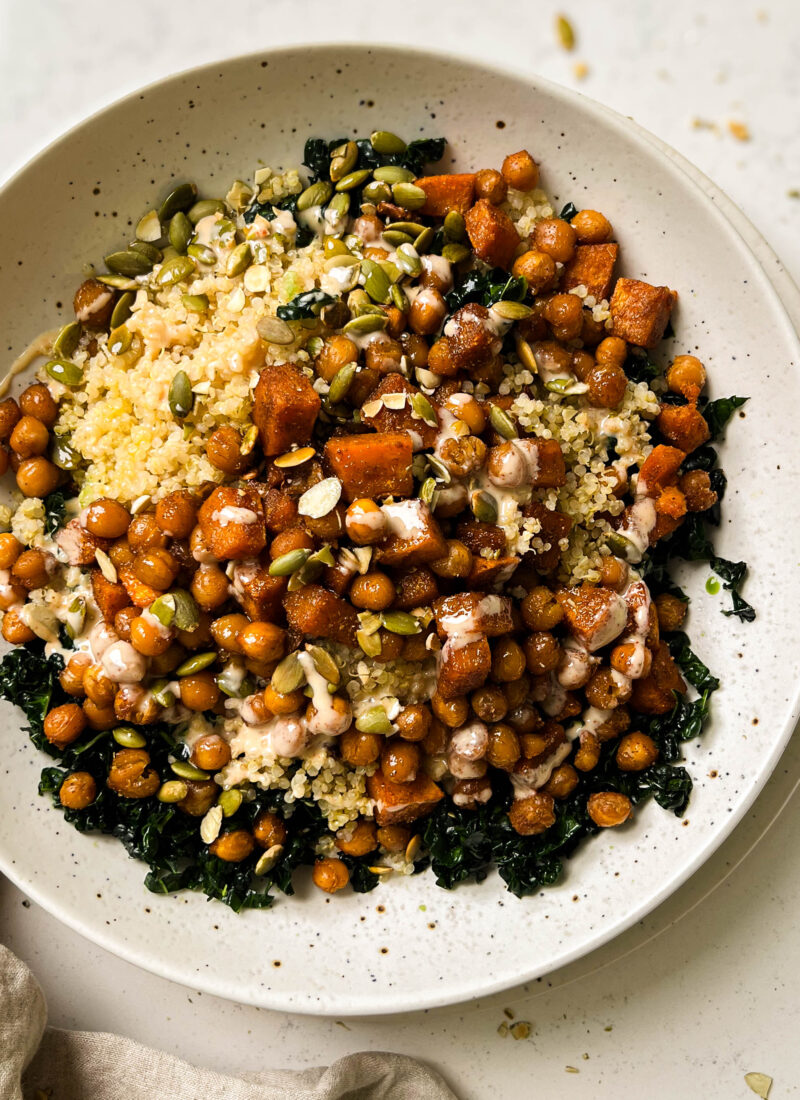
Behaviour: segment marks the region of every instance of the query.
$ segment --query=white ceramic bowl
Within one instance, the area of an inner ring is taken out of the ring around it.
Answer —
[[[689,626],[696,648],[723,680],[714,700],[714,720],[701,741],[686,745],[686,763],[695,781],[693,800],[682,821],[649,804],[626,829],[603,834],[579,850],[560,885],[521,901],[506,893],[497,877],[447,894],[427,874],[386,884],[371,894],[325,897],[306,888],[267,911],[235,914],[194,894],[155,898],[141,885],[145,869],[110,838],[79,835],[35,791],[42,758],[21,734],[19,715],[6,705],[0,774],[0,867],[41,905],[98,944],[161,975],[219,995],[268,1007],[337,1015],[393,1012],[455,1002],[540,976],[591,951],[642,917],[689,877],[733,829],[771,772],[796,722],[800,631],[793,417],[800,401],[797,338],[767,277],[737,232],[689,177],[635,126],[590,101],[540,80],[510,75],[451,58],[399,50],[332,46],[291,49],[245,57],[169,78],[106,109],[49,147],[0,191],[5,260],[0,271],[4,350],[10,359],[39,331],[70,315],[69,302],[84,265],[127,240],[134,219],[178,179],[192,178],[210,195],[263,162],[279,168],[298,165],[307,136],[366,135],[379,124],[408,136],[445,134],[457,169],[498,165],[505,153],[527,146],[542,163],[542,181],[558,205],[570,199],[606,212],[622,245],[622,272],[679,289],[674,350],[698,352],[709,367],[712,397],[735,392],[752,396],[744,417],[733,420],[721,458],[730,480],[717,550],[752,565],[746,595],[759,611],[749,626],[722,616],[723,597],[704,594],[705,567],[690,569],[688,587],[695,597]]]

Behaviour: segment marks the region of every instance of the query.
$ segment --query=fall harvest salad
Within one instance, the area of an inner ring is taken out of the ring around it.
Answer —
[[[692,784],[679,759],[681,742],[700,733],[717,680],[691,650],[683,626],[688,600],[668,577],[670,559],[705,559],[721,577],[740,619],[755,615],[739,592],[746,565],[716,558],[709,538],[726,484],[712,445],[743,398],[706,399],[704,365],[686,353],[658,365],[649,356],[668,331],[677,291],[621,275],[614,229],[603,213],[569,204],[557,213],[539,184],[538,150],[511,152],[499,166],[455,174],[430,170],[446,151],[443,138],[411,141],[380,130],[361,140],[308,140],[302,173],[264,169],[215,198],[184,182],[141,216],[131,240],[76,290],[74,321],[34,343],[19,363],[41,361],[36,382],[0,403],[0,466],[16,479],[15,504],[0,515],[2,635],[14,647],[0,665],[0,693],[26,710],[32,742],[54,758],[39,784],[78,829],[113,834],[150,867],[145,884],[156,893],[195,888],[236,908],[271,905],[275,888],[291,894],[293,871],[306,863],[321,890],[370,889],[382,877],[431,869],[446,888],[496,867],[513,893],[530,893],[559,878],[563,860],[585,835],[626,824],[646,796],[680,815]]]

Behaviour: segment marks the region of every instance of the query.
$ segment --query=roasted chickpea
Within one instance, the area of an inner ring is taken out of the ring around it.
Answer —
[[[4,533],[0,535],[0,569],[8,570],[12,568],[23,551],[23,545],[12,533]]]
[[[255,821],[253,828],[255,840],[258,846],[266,850],[276,845],[281,845],[285,844],[288,834],[285,822],[278,814],[272,811],[265,810],[260,812]]]
[[[140,616],[142,610],[132,605],[121,609],[115,616],[114,621],[114,628],[116,632],[122,640],[131,642],[131,625],[134,619]]]
[[[10,456],[8,451],[0,445],[0,477],[6,474],[9,468],[10,462]]]
[[[427,641],[428,635],[421,633],[419,634],[406,636],[403,641],[402,659],[409,662],[420,662],[425,660],[430,656],[430,652],[427,647]]]
[[[337,858],[321,858],[315,862],[312,873],[312,880],[316,886],[327,893],[332,894],[344,888],[349,882],[350,874],[345,864]]]
[[[399,368],[402,357],[402,346],[399,341],[392,338],[383,332],[366,347],[364,353],[365,366],[367,373],[380,375],[396,372]]]
[[[659,755],[659,750],[655,742],[650,736],[638,731],[632,731],[622,736],[616,751],[616,763],[621,771],[632,772],[640,771],[655,763]]]
[[[179,564],[173,555],[166,549],[156,547],[137,553],[133,563],[133,570],[137,578],[145,584],[159,591],[165,591],[171,587],[179,571]]]
[[[704,511],[713,506],[718,501],[718,494],[711,486],[711,481],[709,473],[703,470],[689,470],[679,478],[678,489],[684,494],[687,508],[692,512]]]
[[[385,308],[385,312],[387,319],[386,331],[389,336],[396,339],[402,334],[406,326],[406,318],[404,313],[395,306],[390,306]]]
[[[574,767],[583,772],[589,772],[597,766],[600,758],[600,743],[596,735],[587,729],[580,734],[579,746],[574,757]]]
[[[621,367],[598,363],[590,372],[585,381],[588,387],[587,397],[590,404],[595,407],[615,409],[621,405],[625,395],[627,383],[627,378]]]
[[[392,853],[405,852],[413,835],[410,829],[404,826],[396,825],[390,825],[377,828],[377,841],[381,848],[387,852]]]
[[[571,219],[570,224],[575,231],[578,241],[583,244],[596,244],[608,241],[612,233],[612,226],[602,213],[587,208],[579,212]]]
[[[506,771],[511,771],[521,755],[520,743],[516,732],[507,724],[501,723],[490,726],[488,733],[488,746],[486,754],[486,759],[491,766]]]
[[[219,700],[221,694],[213,673],[208,669],[179,678],[179,685],[180,696],[182,704],[192,711],[203,711],[213,709]]]
[[[85,527],[92,534],[99,537],[111,539],[122,538],[126,533],[131,522],[131,517],[128,511],[117,501],[107,498],[102,498],[93,502],[88,508],[86,514]]]
[[[534,675],[542,675],[556,669],[560,660],[561,649],[556,638],[547,631],[537,631],[525,638],[524,647],[528,671]]]
[[[484,199],[497,206],[504,201],[507,194],[508,185],[502,174],[492,169],[485,169],[477,172],[475,178],[475,193],[476,199]]]
[[[241,454],[242,438],[237,429],[230,425],[223,425],[215,430],[209,437],[206,444],[206,452],[208,459],[214,467],[228,475],[239,474],[249,466],[251,461],[250,455]]]
[[[147,725],[157,720],[164,710],[151,693],[139,684],[121,684],[115,695],[113,707],[115,715],[120,722],[129,722],[135,725]]]
[[[429,349],[428,342],[421,336],[414,333],[404,332],[400,338],[401,346],[410,364],[415,368],[420,367],[425,368],[428,363]]]
[[[326,541],[330,542],[336,540],[342,536],[345,530],[345,521],[346,509],[341,503],[324,516],[318,518],[302,517],[304,526],[312,536],[321,541]]]
[[[74,296],[73,305],[76,317],[84,327],[97,330],[104,329],[108,324],[114,307],[115,299],[114,291],[96,279],[88,279],[79,286]]]
[[[627,346],[624,340],[619,337],[609,336],[602,340],[595,349],[595,358],[598,364],[622,368],[627,357]]]
[[[601,792],[590,795],[587,804],[587,812],[596,825],[602,828],[613,827],[623,824],[632,815],[632,805],[630,800],[627,796],[614,792]]]
[[[216,772],[229,763],[231,758],[231,750],[227,741],[218,734],[208,734],[198,739],[192,746],[191,762],[204,771]]]
[[[582,329],[582,316],[583,312],[581,300],[576,295],[568,293],[554,295],[548,299],[544,309],[544,317],[552,325],[556,338],[562,341],[570,341],[579,337]]]
[[[668,593],[660,593],[654,600],[660,626],[662,631],[667,632],[680,630],[684,622],[689,605],[684,601]]]
[[[119,721],[113,703],[102,706],[87,697],[81,705],[90,728],[96,731],[108,730],[118,725]]]
[[[112,563],[118,570],[124,566],[133,564],[135,555],[127,539],[123,538],[116,541],[112,544],[108,551]]]
[[[539,168],[527,149],[505,156],[501,169],[503,178],[509,186],[522,191],[530,191],[537,187],[539,179]]]
[[[154,520],[162,532],[171,538],[183,539],[189,537],[196,523],[197,514],[199,503],[198,498],[192,493],[186,490],[175,490],[157,502]]]
[[[0,441],[6,442],[11,435],[14,428],[21,418],[22,414],[15,398],[6,398],[0,402]]]
[[[493,685],[486,685],[475,690],[470,697],[470,702],[473,712],[483,721],[489,723],[498,723],[505,717],[508,707],[505,695],[501,688]]]
[[[27,497],[36,497],[43,498],[56,489],[61,480],[61,471],[46,458],[39,456],[25,459],[20,463],[16,471],[16,479],[19,490]]]
[[[360,498],[350,504],[347,510],[345,520],[347,533],[351,540],[358,545],[371,545],[384,538],[387,530],[387,520],[379,506],[372,500],[368,498]]]
[[[584,689],[587,701],[593,706],[604,709],[613,709],[626,702],[630,698],[632,689],[631,684],[615,674],[615,671],[608,667],[595,669]]]
[[[229,594],[229,581],[223,570],[214,564],[202,564],[195,572],[192,577],[190,588],[191,593],[200,608],[207,611],[215,610],[227,601]]]
[[[350,601],[355,607],[373,611],[380,611],[388,609],[395,599],[396,593],[395,585],[387,574],[377,571],[372,571],[355,578],[351,586],[349,596]]]
[[[50,553],[39,549],[26,549],[17,558],[11,569],[11,582],[30,590],[36,589],[46,586],[56,561]]]
[[[175,642],[162,654],[150,659],[149,671],[156,677],[163,677],[167,676],[175,670],[186,658],[187,654],[183,647]]]
[[[354,767],[362,767],[376,762],[380,756],[383,739],[374,734],[357,731],[354,725],[340,737],[338,743],[341,756],[344,762]]]
[[[462,542],[455,539],[447,539],[447,555],[430,563],[431,570],[440,577],[447,578],[467,578],[472,570],[473,560],[473,552]]]
[[[421,756],[419,748],[416,744],[397,738],[392,738],[385,745],[381,753],[381,770],[385,777],[393,781],[401,783],[412,782],[416,777],[420,766]]]
[[[534,242],[537,249],[548,254],[556,262],[566,263],[573,258],[576,245],[576,233],[570,224],[562,219],[553,217],[541,221],[536,224],[533,235]]]
[[[542,789],[544,793],[548,794],[557,799],[565,799],[573,792],[579,781],[579,777],[573,766],[564,763],[553,771],[548,781]]]
[[[389,631],[382,627],[378,632],[378,637],[381,644],[381,650],[376,656],[371,659],[378,663],[387,663],[399,659],[403,653],[404,645],[404,637]]]
[[[617,590],[624,588],[628,581],[630,571],[625,561],[613,555],[609,555],[602,560],[600,572],[602,585]]]
[[[251,833],[244,829],[236,829],[218,836],[209,846],[210,853],[223,861],[236,863],[241,862],[251,855],[255,847],[255,842]]]
[[[450,699],[443,699],[437,691],[432,697],[431,704],[434,715],[448,728],[454,729],[464,724],[469,716],[470,705],[465,695]]]
[[[618,672],[633,679],[649,676],[652,665],[652,651],[634,643],[620,643],[612,648],[609,658],[611,667]]]
[[[526,670],[526,662],[525,653],[519,644],[508,636],[494,639],[492,646],[492,665],[491,676],[497,683],[508,683],[518,680]]]
[[[187,794],[177,805],[182,812],[193,817],[203,817],[216,802],[220,792],[220,786],[212,779],[206,780],[184,780],[187,788]]]
[[[530,695],[530,678],[526,672],[523,672],[520,677],[510,682],[503,684],[503,689],[510,708],[513,708],[521,705],[527,701]]]
[[[12,645],[24,645],[34,640],[35,634],[24,621],[21,616],[18,608],[12,607],[5,611],[3,618],[1,632],[4,639]]]
[[[271,662],[279,660],[283,657],[285,649],[286,635],[284,630],[268,622],[254,622],[242,629],[237,636],[239,647],[247,658],[264,662]]]
[[[543,585],[532,588],[521,603],[521,613],[526,626],[535,631],[546,631],[551,630],[562,621],[564,614],[563,609],[556,599],[552,590]]]
[[[91,657],[85,653],[75,653],[67,662],[59,677],[60,686],[69,694],[78,697],[83,697],[85,693],[83,682],[85,672],[91,663]]]
[[[290,552],[302,549],[313,551],[315,547],[314,539],[301,527],[293,527],[274,536],[269,549],[269,557],[273,561]]]
[[[305,702],[305,696],[302,690],[298,690],[288,693],[279,693],[269,683],[264,689],[263,695],[265,706],[274,715],[291,714],[298,710]]]
[[[9,442],[12,449],[21,459],[41,455],[46,451],[49,441],[49,432],[46,426],[36,418],[25,415],[16,424],[11,434]]]
[[[153,616],[140,615],[133,618],[129,623],[130,635],[130,641],[136,651],[147,657],[154,657],[166,652],[172,642],[173,634],[171,630],[162,626]]]
[[[543,725],[543,719],[534,706],[527,702],[523,702],[510,709],[506,716],[506,721],[514,730],[520,736],[531,734]]]
[[[133,516],[127,531],[127,538],[129,545],[133,551],[138,552],[150,549],[165,548],[167,544],[168,538],[156,521],[155,515],[149,513]]]
[[[345,854],[356,857],[363,856],[375,850],[377,846],[377,828],[374,821],[361,819],[352,826],[347,826],[337,834],[335,843],[337,848]]]
[[[471,395],[460,392],[456,392],[445,398],[444,407],[460,420],[466,423],[471,435],[478,436],[486,429],[486,416],[480,403]]]
[[[59,748],[64,748],[76,740],[87,726],[86,717],[80,706],[74,703],[67,703],[50,710],[44,720],[43,727],[46,738],[52,744]]]
[[[66,809],[81,810],[89,806],[94,800],[96,796],[96,783],[92,775],[87,772],[74,772],[64,778],[59,791],[59,801]]]
[[[359,361],[359,350],[355,343],[346,336],[337,334],[326,339],[319,354],[315,359],[314,366],[317,374],[327,382],[331,382],[340,369],[349,363]]]
[[[440,292],[431,287],[425,287],[415,297],[408,312],[409,326],[412,331],[420,335],[433,335],[438,331],[447,313],[447,306]]]
[[[673,361],[666,374],[666,379],[669,389],[674,393],[680,394],[690,401],[695,401],[704,388],[706,381],[706,371],[701,361],[693,355],[679,355]]]
[[[509,819],[513,829],[519,834],[525,836],[542,834],[555,823],[554,802],[552,796],[539,791],[528,797],[515,799],[509,811]]]
[[[20,396],[19,405],[22,412],[25,416],[34,417],[48,428],[52,428],[58,417],[58,407],[47,386],[41,383],[36,383],[25,389]]]
[[[572,352],[571,363],[572,370],[580,381],[586,381],[588,376],[595,366],[595,359],[591,354],[581,349]]]
[[[515,259],[512,266],[512,275],[524,278],[533,294],[539,294],[553,286],[556,276],[556,269],[554,260],[547,252],[536,250],[528,250]]]
[[[411,704],[404,707],[397,716],[395,722],[400,737],[409,742],[418,742],[424,740],[430,729],[432,716],[428,707],[424,704]]]
[[[106,785],[121,797],[134,798],[151,797],[158,789],[161,780],[151,767],[149,753],[142,749],[122,749],[114,754]]]

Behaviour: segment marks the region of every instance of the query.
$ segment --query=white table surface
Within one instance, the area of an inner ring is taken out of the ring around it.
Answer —
[[[752,812],[714,859],[670,902],[611,946],[538,984],[479,1004],[415,1015],[344,1021],[283,1015],[224,1002],[155,978],[96,948],[60,925],[0,879],[0,938],[31,965],[46,991],[52,1023],[58,1026],[117,1031],[199,1063],[233,1073],[275,1064],[298,1067],[321,1064],[358,1049],[390,1049],[435,1063],[462,1098],[544,1096],[580,1100],[642,1096],[657,1100],[751,1097],[743,1075],[753,1069],[773,1076],[772,1100],[800,1092],[796,972],[800,959],[800,796],[789,798],[800,771],[800,750],[790,750]],[[528,69],[573,87],[632,117],[687,156],[728,193],[767,238],[796,280],[800,280],[800,147],[798,136],[800,12],[796,0],[672,0],[668,5],[642,0],[571,1],[507,0],[501,7],[468,0],[409,0],[392,5],[340,0],[241,0],[226,8],[209,0],[133,0],[125,5],[89,0],[0,0],[0,143],[3,174],[10,173],[59,132],[109,101],[171,71],[241,52],[307,40],[374,41],[428,45]],[[559,10],[571,16],[578,45],[570,55],[557,45],[552,21]],[[519,1040],[497,1033],[506,1009],[531,1024],[530,1038]],[[728,129],[730,120],[746,124],[751,140],[739,141]],[[759,838],[788,797],[788,804],[766,836]],[[573,73],[576,61],[589,66],[583,81]]]

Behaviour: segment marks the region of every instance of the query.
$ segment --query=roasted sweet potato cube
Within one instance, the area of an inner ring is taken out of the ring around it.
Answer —
[[[394,580],[396,593],[392,608],[400,610],[408,610],[429,605],[439,596],[439,586],[437,578],[433,572],[425,566],[421,566],[395,576]]]
[[[444,339],[448,341],[448,353],[455,370],[464,370],[484,364],[500,353],[502,342],[492,324],[487,307],[477,303],[469,303],[456,311],[446,327],[448,334]],[[435,361],[432,366],[429,358],[429,368],[439,373],[445,373]],[[436,346],[443,341],[437,341]]]
[[[513,631],[512,603],[509,598],[493,594],[487,595],[476,592],[464,592],[438,598],[433,605],[438,635],[443,639],[451,635],[455,637],[476,633],[491,637],[500,636]]]
[[[410,823],[430,813],[438,802],[443,798],[443,791],[426,775],[421,771],[412,782],[400,783],[387,779],[379,769],[365,780],[369,797],[375,801],[374,817],[379,826]]]
[[[384,505],[383,510],[388,522],[388,535],[378,552],[378,560],[391,567],[408,567],[427,563],[445,556],[447,552],[447,542],[428,505],[418,498]]]
[[[345,497],[349,502],[362,497],[375,498],[390,495],[397,497],[408,497],[413,491],[412,462],[412,443],[407,431],[343,436],[330,438],[325,445],[325,457],[331,470],[341,481]]]
[[[506,549],[506,535],[502,528],[494,524],[475,520],[462,520],[456,525],[455,538],[463,543],[476,555],[485,550],[501,553]]]
[[[708,440],[711,434],[707,423],[694,402],[684,405],[663,405],[655,422],[659,431],[671,444],[685,452],[691,452]]]
[[[261,497],[257,490],[250,486],[239,488],[231,486],[218,486],[199,509],[198,520],[205,540],[215,558],[222,560],[256,557],[266,545],[266,535]]]
[[[426,192],[426,203],[419,212],[426,216],[443,218],[449,211],[456,211],[462,215],[466,214],[473,202],[475,185],[475,174],[462,174],[438,175],[423,177],[414,181],[416,185]]]
[[[266,529],[273,534],[278,534],[298,525],[299,521],[297,506],[296,502],[285,492],[271,487],[262,495],[262,503]]]
[[[448,637],[441,650],[437,688],[438,694],[445,699],[451,699],[468,693],[484,684],[491,669],[491,651],[486,636],[482,634],[467,639],[456,637]]]
[[[666,643],[660,641],[654,653],[651,670],[648,676],[633,682],[633,690],[629,706],[635,711],[646,714],[665,714],[670,712],[675,704],[674,692],[685,693],[686,685]]]
[[[349,603],[317,584],[311,584],[285,596],[284,605],[290,629],[308,638],[325,638],[353,647],[357,646],[356,635],[359,625],[356,611]]]
[[[535,449],[535,460],[531,460],[531,485],[536,488],[557,488],[563,486],[566,480],[566,469],[560,443],[554,439],[530,438],[522,440],[521,444],[526,451],[530,448]]]
[[[641,494],[658,496],[666,487],[674,483],[677,477],[680,466],[686,456],[686,452],[674,447],[663,445],[657,445],[646,458],[640,467],[637,485],[637,491]]]
[[[405,431],[411,434],[413,451],[433,447],[438,431],[438,423],[434,425],[428,424],[415,410],[411,402],[411,397],[421,392],[398,373],[391,373],[383,376],[377,387],[369,394],[361,410],[361,421],[381,433],[393,433]],[[377,411],[373,411],[375,402],[380,404]]]
[[[625,628],[628,616],[628,607],[622,596],[609,587],[583,585],[578,587],[560,589],[555,594],[564,611],[566,624],[570,632],[581,640],[591,652],[608,644],[620,635]]]
[[[540,551],[533,551],[526,555],[526,562],[530,561],[538,572],[544,574],[551,573],[558,565],[562,552],[559,546],[559,541],[568,536],[572,526],[572,519],[564,513],[546,508],[541,502],[533,501],[522,510],[525,517],[538,519],[540,524],[539,538],[550,548]]]
[[[619,249],[617,243],[579,244],[572,259],[565,265],[562,274],[560,289],[564,292],[581,285],[585,286],[589,295],[594,296],[597,301],[608,298],[612,286],[615,266]]]
[[[467,579],[467,584],[473,588],[485,588],[491,585],[507,583],[513,575],[522,560],[516,556],[502,556],[498,558],[484,558],[476,555],[473,560],[470,573]]]
[[[270,576],[267,568],[259,568],[240,584],[235,580],[235,587],[240,590],[239,600],[245,613],[252,621],[276,623],[283,620],[283,598],[288,585],[288,578]]]
[[[64,553],[69,564],[75,566],[87,566],[95,562],[95,553],[98,548],[106,552],[111,544],[111,540],[98,537],[93,535],[82,526],[79,519],[75,518],[69,521],[55,536],[56,543]]]
[[[105,577],[99,569],[92,569],[91,574],[91,582],[94,599],[106,623],[113,625],[114,619],[117,613],[132,602],[129,597],[124,584],[111,582]]]
[[[661,340],[678,294],[665,286],[654,286],[643,281],[621,277],[617,281],[610,303],[610,311],[613,322],[613,334],[632,344],[647,348],[654,348]]]
[[[485,199],[480,199],[467,212],[465,216],[466,230],[474,251],[478,257],[493,266],[509,269],[515,252],[520,242],[520,237],[512,221],[505,212]]]
[[[301,371],[289,363],[268,365],[260,372],[259,380],[254,392],[252,418],[259,431],[261,446],[267,456],[278,455],[289,450],[293,444],[306,444],[310,440],[318,412],[321,406],[321,400],[309,381]]]
[[[119,578],[128,596],[126,603],[131,603],[140,608],[147,608],[163,593],[138,579],[131,565],[124,565],[119,568],[118,573]]]

